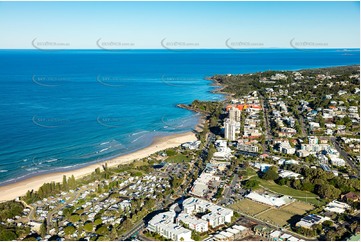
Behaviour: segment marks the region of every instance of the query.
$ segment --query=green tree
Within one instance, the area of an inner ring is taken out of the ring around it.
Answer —
[[[90,223],[86,223],[84,226],[84,230],[87,232],[92,232],[93,230],[93,224],[89,222]]]
[[[271,166],[273,167],[269,167],[269,169],[262,175],[262,179],[269,180],[277,180],[279,177],[278,172],[278,168],[275,166]]]
[[[12,231],[10,230],[1,228],[0,231],[0,241],[8,241],[15,240],[17,238],[16,234]]]
[[[69,221],[73,223],[75,223],[79,221],[80,219],[80,215],[76,214],[74,214],[70,216]]]
[[[40,230],[40,234],[43,239],[47,233],[47,222],[45,218],[41,225]]]
[[[66,227],[65,227],[64,231],[66,235],[70,235],[74,233],[76,230],[77,229],[73,226],[68,226]]]
[[[259,185],[259,181],[252,179],[250,179],[246,181],[244,185],[244,188],[249,189],[255,188]]]
[[[101,218],[97,218],[96,220],[95,218],[94,225],[96,226],[102,224],[102,219]]]
[[[316,189],[316,193],[322,198],[326,198],[335,199],[339,197],[341,193],[341,191],[333,186],[328,184],[320,184],[322,185],[317,185]]]
[[[63,175],[63,179],[62,186],[63,190],[67,191],[68,189],[68,185],[66,175]]]
[[[99,226],[96,230],[96,233],[101,235],[105,235],[108,231],[108,230],[107,226],[103,225]]]

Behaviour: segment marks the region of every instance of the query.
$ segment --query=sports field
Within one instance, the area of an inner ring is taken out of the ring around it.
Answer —
[[[294,202],[290,204],[278,209],[279,208],[273,208],[265,212],[255,216],[258,218],[271,223],[282,227],[283,226],[287,224],[291,224],[298,221],[306,212],[313,209],[314,208],[312,205],[301,202]]]
[[[269,208],[270,208],[270,206],[256,202],[252,201],[248,199],[243,199],[239,201],[231,205],[230,204],[230,208],[236,211],[237,211],[248,214],[252,216],[261,212]]]

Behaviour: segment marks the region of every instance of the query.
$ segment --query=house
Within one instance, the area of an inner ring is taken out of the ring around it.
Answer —
[[[306,150],[297,150],[296,155],[299,157],[306,157],[310,155],[310,152]]]
[[[302,178],[303,177],[299,174],[291,171],[285,170],[280,170],[279,175],[281,178],[285,178],[296,179]]]
[[[256,145],[247,144],[239,143],[237,147],[239,150],[249,152],[258,152],[259,150],[258,146]]]
[[[355,202],[359,201],[359,195],[353,192],[348,192],[350,193],[347,193],[343,195],[341,195],[341,199],[346,202],[350,201]]]
[[[348,91],[343,90],[339,90],[341,91],[338,91],[338,95],[340,96],[348,93],[346,92]]]
[[[348,204],[335,200],[327,204],[324,210],[326,211],[333,212],[340,214],[345,212],[347,210],[351,208]]]
[[[339,158],[335,155],[329,155],[331,164],[334,166],[345,166],[346,162],[341,158]]]
[[[257,225],[253,228],[255,235],[261,236],[267,238],[269,238],[272,231],[273,230],[269,227],[265,225]]]
[[[316,122],[309,122],[309,123],[310,128],[312,131],[320,128],[320,124]]]
[[[296,150],[296,149],[292,147],[289,143],[290,142],[282,142],[281,144],[280,142],[279,148],[280,152],[286,154],[295,154]]]
[[[312,226],[316,224],[320,224],[326,221],[331,219],[327,217],[318,216],[320,215],[311,214],[304,217],[298,222],[296,224],[297,227],[301,227],[309,229],[313,227]]]
[[[199,146],[201,143],[201,141],[197,141],[199,140],[192,142],[187,142],[182,144],[181,146],[186,149],[194,150],[199,148]]]

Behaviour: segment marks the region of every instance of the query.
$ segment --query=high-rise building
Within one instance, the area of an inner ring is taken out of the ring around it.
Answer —
[[[225,127],[224,132],[225,138],[232,141],[236,140],[236,126],[237,122],[233,120],[227,119],[226,118],[224,125]]]
[[[238,108],[234,107],[232,107],[229,111],[229,119],[233,121],[240,122],[241,116],[241,112]]]

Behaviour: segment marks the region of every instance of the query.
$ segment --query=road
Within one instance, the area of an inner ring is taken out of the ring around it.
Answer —
[[[269,121],[268,114],[266,106],[264,99],[264,97],[263,97],[259,100],[261,100],[261,104],[263,111],[263,120],[266,130],[265,140],[267,141],[271,139],[272,139],[272,133],[271,135],[270,125]],[[269,151],[267,145],[264,143],[262,144],[263,148],[263,152],[265,153],[269,153]]]
[[[136,223],[131,230],[127,231],[126,233],[121,236],[120,240],[125,240],[140,232],[141,230],[145,228],[145,223],[143,219],[142,219]],[[207,141],[199,156],[199,158],[203,163],[206,159],[208,154],[208,150],[211,142],[215,141],[215,135],[211,133],[210,132],[207,136]],[[174,202],[174,200],[170,198],[170,194],[168,197],[164,199],[164,202],[159,202],[157,206],[153,211],[155,211],[163,209],[169,205],[170,204]],[[143,237],[138,236],[141,240],[142,238]],[[186,188],[185,191],[187,190]]]
[[[305,137],[307,135],[307,131],[306,130],[303,116],[301,114],[300,118],[299,122],[300,121],[301,130],[302,132],[302,136]]]
[[[225,185],[225,188],[223,192],[223,198],[216,204],[220,205],[223,204],[227,204],[229,199],[230,193],[232,189],[232,187],[234,187],[238,181],[238,176],[236,173],[233,177],[231,184],[228,186],[226,187]]]
[[[129,239],[133,236],[138,233],[143,229],[144,229],[146,225],[144,221],[145,216],[135,224],[130,230],[125,233],[120,237],[120,241],[123,241]],[[160,210],[165,208],[166,207],[170,204],[174,202],[174,200],[170,198],[170,195],[168,195],[164,200],[163,202],[159,202],[155,208],[152,210],[155,211]],[[169,202],[165,202],[165,201],[167,201]]]
[[[335,137],[331,137],[330,139],[333,145],[340,154],[344,160],[348,163],[350,167],[357,171],[356,175],[357,174],[360,173],[358,172],[359,168],[357,166],[349,157],[347,153],[348,152],[346,152],[339,146],[338,142],[337,142]]]
[[[137,233],[144,228],[145,228],[145,223],[142,218],[142,220],[138,221],[133,227],[132,229],[128,231],[124,234],[122,236],[120,239],[120,241],[125,240]]]

